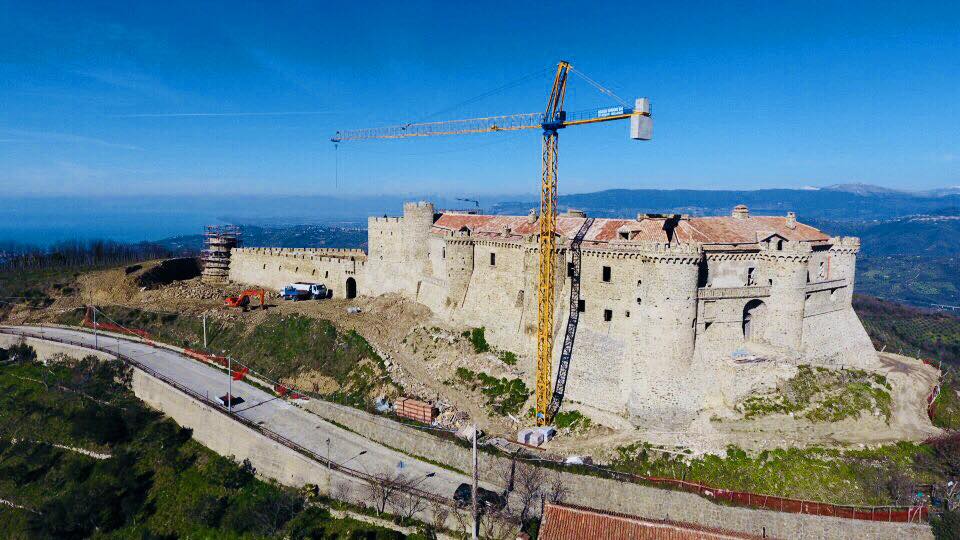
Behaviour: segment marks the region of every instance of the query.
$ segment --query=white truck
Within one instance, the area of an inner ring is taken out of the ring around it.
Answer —
[[[324,284],[304,282],[296,282],[287,285],[281,291],[281,297],[286,300],[291,300],[295,301],[299,300],[320,299],[324,299],[328,297],[328,290]]]

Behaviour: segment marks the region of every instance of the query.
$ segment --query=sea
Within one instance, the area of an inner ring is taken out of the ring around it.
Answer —
[[[365,226],[368,215],[401,215],[404,200],[443,200],[433,194],[360,197],[353,199],[318,196],[277,196],[273,195],[224,197],[155,196],[145,197],[0,197],[0,246],[15,244],[45,248],[62,241],[109,240],[128,243],[159,240],[177,236],[201,234],[207,225],[228,224],[270,226],[282,226],[306,224],[322,224],[334,226]]]

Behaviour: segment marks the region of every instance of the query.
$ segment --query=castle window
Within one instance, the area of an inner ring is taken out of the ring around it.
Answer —
[[[496,264],[496,254],[492,252],[490,254],[490,264],[491,266],[495,266]]]
[[[602,271],[602,281],[605,282],[610,282],[611,280],[611,267],[609,266],[603,266]]]
[[[442,258],[445,259],[445,247],[442,247]]]
[[[315,276],[316,274],[316,270],[314,269],[311,273],[312,276]]]
[[[329,271],[325,271],[325,278],[329,278]]]
[[[578,303],[578,312],[585,312],[586,308],[585,300],[579,298]]]
[[[613,314],[612,310],[608,309],[605,309],[603,313],[603,318],[605,322],[609,322],[612,321]]]
[[[772,286],[773,286],[773,280],[771,277],[768,281],[769,285]]]
[[[783,240],[777,240],[776,244],[776,248],[778,251],[782,251],[783,249]]]
[[[638,305],[641,305],[642,303],[642,299],[639,297],[637,297],[636,301]]]
[[[629,232],[624,231],[619,233],[619,238],[623,240],[628,240],[629,238]]]
[[[756,285],[755,276],[755,272],[756,268],[751,267],[747,269],[747,286],[752,286]]]
[[[567,275],[568,277],[572,277],[574,276],[575,266],[573,262],[568,262],[567,265]]]
[[[630,311],[628,310],[626,311],[625,312],[625,317],[628,318],[630,317]]]
[[[266,264],[264,264],[263,267],[264,271],[266,268]]]

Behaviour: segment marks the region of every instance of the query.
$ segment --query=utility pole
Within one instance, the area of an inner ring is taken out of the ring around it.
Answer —
[[[206,350],[208,345],[207,340],[207,327],[206,325],[207,315],[205,311],[203,314],[203,342],[204,350]]]
[[[472,488],[471,492],[473,525],[472,530],[472,539],[477,540],[479,531],[477,494],[478,490],[478,466],[477,443],[477,436],[478,430],[476,424],[474,424],[472,438]]]
[[[330,450],[331,440],[329,437],[326,439],[327,451],[327,456],[328,474],[331,470],[331,466],[332,467],[330,459]]]
[[[97,349],[99,348],[98,343],[98,334],[96,318],[97,314],[97,309],[94,305],[92,308],[93,314],[93,321],[95,341],[95,348]]]
[[[228,356],[228,392],[227,397],[228,407],[228,411],[232,413],[232,403],[233,399],[232,392],[232,358]]]

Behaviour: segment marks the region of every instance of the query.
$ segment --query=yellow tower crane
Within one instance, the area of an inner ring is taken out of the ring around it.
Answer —
[[[542,180],[540,189],[538,306],[536,390],[536,420],[538,425],[545,425],[552,419],[548,417],[551,401],[551,383],[554,331],[554,319],[557,236],[556,226],[558,201],[557,182],[558,130],[571,126],[630,119],[630,137],[636,140],[649,140],[652,136],[652,122],[649,99],[638,97],[632,107],[598,84],[573,68],[569,62],[561,61],[557,64],[552,90],[544,113],[528,113],[436,122],[416,123],[385,127],[338,131],[331,140],[335,143],[353,140],[384,139],[542,129]],[[602,92],[620,101],[620,105],[570,113],[563,109],[568,77],[572,71]]]

